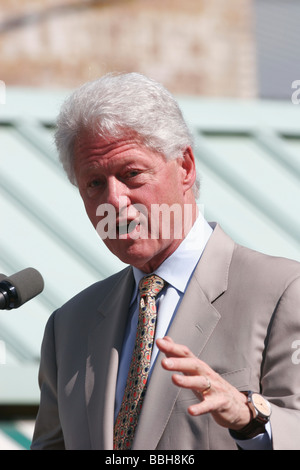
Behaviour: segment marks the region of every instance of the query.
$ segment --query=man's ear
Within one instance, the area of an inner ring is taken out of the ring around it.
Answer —
[[[185,151],[181,160],[181,164],[183,172],[183,183],[185,190],[186,191],[192,188],[196,180],[196,168],[195,159],[192,148],[191,147],[187,147]]]

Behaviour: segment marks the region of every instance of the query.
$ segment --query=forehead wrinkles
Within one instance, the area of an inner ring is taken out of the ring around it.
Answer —
[[[101,156],[105,155],[109,153],[114,150],[118,152],[130,147],[138,147],[138,144],[133,140],[129,139],[125,140],[125,139],[113,141],[106,140],[99,136],[85,133],[83,135],[79,134],[75,142],[75,152],[78,154],[89,152],[97,152]]]
[[[83,167],[96,167],[109,162],[112,163],[123,163],[117,160],[112,160],[111,157],[117,157],[122,154],[122,160],[126,157],[133,158],[137,156],[137,153],[131,154],[130,150],[136,150],[141,147],[133,140],[126,140],[109,142],[98,136],[93,136],[85,134],[86,135],[79,135],[75,144],[74,153],[75,169],[77,165],[77,170]]]

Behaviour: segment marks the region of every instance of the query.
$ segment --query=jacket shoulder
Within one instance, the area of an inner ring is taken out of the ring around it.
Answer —
[[[277,282],[286,284],[286,286],[296,279],[300,277],[300,262],[290,259],[282,257],[269,255],[243,246],[236,243],[232,259],[232,267],[236,268],[240,274],[244,271],[252,273],[252,276],[259,280],[264,280],[268,279],[272,282]]]
[[[119,283],[126,280],[127,277],[131,275],[132,270],[130,266],[108,277],[93,284],[77,294],[56,310],[53,314],[56,318],[61,317],[67,318],[65,317],[71,316],[74,321],[76,316],[84,314],[86,319],[90,312],[96,312],[100,304],[107,296],[111,295],[112,291],[116,288]]]

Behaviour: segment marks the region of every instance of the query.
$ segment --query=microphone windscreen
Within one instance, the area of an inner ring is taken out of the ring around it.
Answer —
[[[44,281],[41,275],[36,269],[32,268],[27,268],[25,269],[5,278],[5,281],[9,282],[16,289],[18,297],[19,302],[19,306],[22,305],[42,292],[44,288]]]

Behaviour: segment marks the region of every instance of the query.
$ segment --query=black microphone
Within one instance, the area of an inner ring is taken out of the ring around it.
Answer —
[[[44,288],[44,280],[40,273],[35,268],[27,268],[6,278],[5,274],[0,274],[0,310],[8,310],[20,307],[22,305],[42,292]]]

